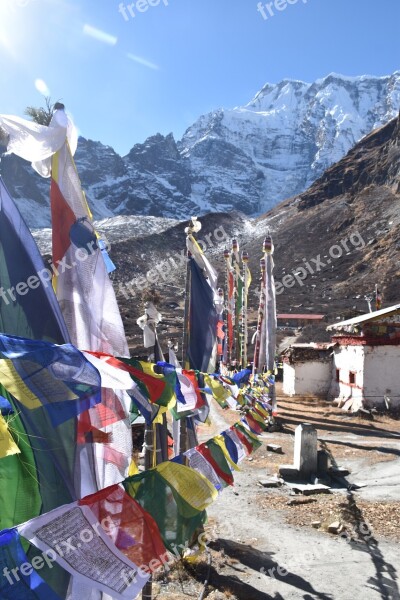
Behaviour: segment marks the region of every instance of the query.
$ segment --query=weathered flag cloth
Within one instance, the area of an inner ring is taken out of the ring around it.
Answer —
[[[87,597],[83,594],[78,596],[77,591],[84,592],[85,588],[98,590],[106,593],[116,600],[131,600],[140,592],[150,575],[144,573],[132,561],[128,560],[112,542],[105,532],[95,515],[88,506],[73,503],[58,508],[46,514],[36,518],[18,527],[20,535],[27,539],[43,552],[52,557],[61,567],[74,576],[74,597],[78,600]]]
[[[218,493],[214,486],[203,476],[188,467],[171,462],[165,462],[150,470],[126,479],[123,484],[128,494],[134,498],[146,511],[150,513],[158,525],[164,544],[169,550],[182,552],[185,548],[189,547],[197,530],[201,528],[206,518],[205,510],[217,497]]]
[[[79,505],[88,506],[94,514],[98,523],[103,523],[107,534],[118,549],[133,562],[141,567],[146,566],[153,560],[157,560],[167,552],[162,540],[157,525],[152,517],[132,498],[126,492],[122,486],[114,485],[79,501]]]

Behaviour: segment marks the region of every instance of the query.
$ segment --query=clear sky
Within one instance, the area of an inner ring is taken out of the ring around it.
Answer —
[[[284,78],[293,78],[311,82],[332,72],[353,76],[362,74],[387,75],[400,68],[400,0],[278,0],[262,13],[257,10],[257,0],[140,0],[123,2],[120,10],[120,0],[0,0],[0,113],[22,115],[26,105],[41,105],[42,97],[38,90],[49,90],[52,100],[64,100],[83,136],[111,145],[123,155],[135,144],[158,132],[166,134],[172,131],[177,139],[202,114],[220,107],[229,108],[247,103],[266,82],[276,83]]]

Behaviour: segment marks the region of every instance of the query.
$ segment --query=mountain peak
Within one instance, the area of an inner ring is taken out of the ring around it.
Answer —
[[[400,103],[400,72],[378,78],[367,75],[353,77],[332,73],[312,83],[287,78],[275,84],[266,83],[249,104],[231,109],[221,108],[201,116],[177,142],[172,133],[165,136],[158,133],[135,145],[123,159],[111,147],[89,140],[81,139],[76,156],[77,167],[90,204],[97,218],[115,215],[141,214],[183,219],[189,215],[242,210],[248,215],[260,214],[287,198],[298,196],[313,184],[333,164],[342,159],[355,144],[374,129],[384,126],[398,114]],[[37,225],[51,221],[48,206],[48,184],[31,173],[29,166],[12,157],[6,157],[3,162],[4,178],[28,222]]]

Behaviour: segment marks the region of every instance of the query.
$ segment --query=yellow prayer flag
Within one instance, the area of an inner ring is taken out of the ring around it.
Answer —
[[[252,418],[258,422],[263,425],[265,425],[265,422],[263,418],[254,410],[250,410],[249,413],[252,417]]]
[[[12,437],[7,424],[3,416],[0,413],[0,459],[9,456],[17,454],[21,452]]]
[[[196,471],[183,465],[167,461],[157,466],[156,469],[167,483],[169,483],[186,502],[191,506],[200,511],[205,510],[218,497],[218,493],[215,487],[202,475]]]
[[[222,435],[218,435],[213,438],[213,441],[218,444],[223,452],[226,459],[228,463],[234,470],[239,471],[240,469],[232,459],[227,449],[225,440],[223,436]]]
[[[256,402],[256,407],[259,412],[266,418],[264,419],[268,419],[269,415],[268,411],[258,402]]]
[[[1,359],[0,362],[0,382],[6,389],[10,393],[28,409],[35,409],[43,406],[39,400],[24,383],[15,368],[11,360]]]
[[[132,459],[129,467],[128,474],[129,477],[139,474],[139,471],[137,466],[133,459]]]
[[[6,389],[12,395],[27,408],[32,410],[42,406],[41,401],[37,398],[20,377],[11,360],[0,359],[0,382]],[[65,400],[75,400],[79,397],[71,391],[64,382],[55,378],[44,368],[41,371],[41,382],[47,391],[48,397],[61,397]]]
[[[228,398],[232,395],[220,382],[212,377],[208,374],[205,374],[205,382],[207,386],[211,389],[213,397],[218,401],[222,403],[226,402]]]

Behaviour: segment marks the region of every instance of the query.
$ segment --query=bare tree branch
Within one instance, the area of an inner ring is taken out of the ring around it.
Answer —
[[[51,120],[55,109],[59,103],[57,102],[53,104],[50,97],[45,97],[45,107],[38,107],[40,108],[29,106],[23,112],[38,124],[48,126]]]

